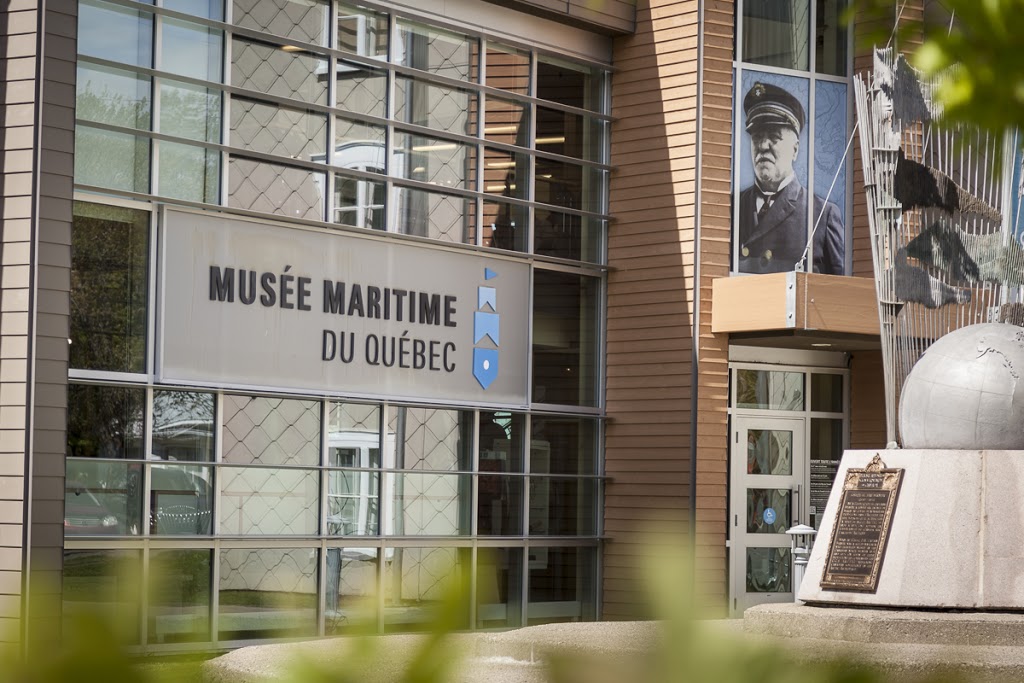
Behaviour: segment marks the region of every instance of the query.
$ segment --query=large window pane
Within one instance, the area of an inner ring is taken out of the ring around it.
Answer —
[[[233,0],[233,10],[232,17],[235,24],[267,33],[308,43],[326,46],[329,38],[329,26],[330,4],[319,0]]]
[[[471,531],[471,475],[412,473],[392,473],[385,476],[386,485],[389,491],[393,491],[394,529],[386,528],[384,533],[402,536],[452,536],[469,535]]]
[[[226,535],[314,535],[318,533],[319,507],[320,503],[318,471],[313,470],[246,467],[220,467],[217,473],[220,491],[219,532]]]
[[[471,551],[467,548],[439,548],[415,547],[411,548],[385,548],[384,591],[384,631],[403,631],[430,630],[441,616],[441,601],[450,595],[453,582],[457,583],[465,573],[471,571]],[[469,606],[467,601],[465,610],[455,624],[447,624],[456,628],[464,628],[469,626]]]
[[[222,80],[223,31],[164,16],[162,20],[162,50],[161,70],[198,79],[218,82]]]
[[[820,526],[833,484],[838,473],[840,462],[843,452],[843,419],[811,418],[810,479],[809,508],[812,525],[816,528]]]
[[[598,263],[602,261],[602,249],[607,229],[607,220],[539,208],[535,210],[534,253],[561,258]]]
[[[159,192],[161,196],[197,202],[215,204],[219,203],[220,171],[221,152],[196,146],[160,141],[159,146],[160,159],[159,164]]]
[[[62,613],[65,631],[72,632],[81,619],[104,618],[126,644],[137,644],[140,639],[140,612],[142,599],[140,552],[127,550],[65,550],[62,577]],[[81,621],[78,628],[86,627],[89,621]]]
[[[355,7],[347,5],[338,5],[338,48],[350,52],[364,56],[386,58],[388,42],[388,20],[386,14],[361,7]]]
[[[593,535],[596,531],[596,521],[597,483],[596,479],[539,477],[531,476],[529,480],[529,510],[528,533],[532,536],[584,536]]]
[[[381,410],[379,405],[348,403],[335,401],[328,404],[328,465],[335,467],[368,468],[381,466],[380,449]]]
[[[597,354],[599,313],[598,306],[599,282],[597,278],[537,269],[534,271],[533,372],[532,401],[542,403],[593,406],[597,405]]]
[[[326,163],[327,135],[327,116],[319,113],[282,107],[278,105],[241,97],[233,96],[231,103],[231,144],[237,147],[279,156],[322,163]]]
[[[604,145],[607,134],[607,124],[599,119],[545,107],[537,106],[537,133],[535,143],[537,150],[597,162],[604,162]]]
[[[378,529],[380,490],[380,474],[376,472],[331,470],[326,473],[328,485],[327,535],[378,535]]]
[[[482,205],[483,209],[483,245],[513,251],[525,252],[528,248],[529,209],[525,206],[503,202],[484,201]]]
[[[74,177],[76,183],[132,192],[147,193],[149,189],[150,159],[150,140],[145,137],[111,131],[95,129],[80,125],[75,130],[75,156]]]
[[[484,120],[484,137],[488,140],[495,141],[500,143],[525,147],[529,147],[529,134],[530,104],[514,100],[488,95],[485,104],[486,110]]]
[[[470,91],[444,87],[397,75],[395,83],[395,120],[459,134],[472,135],[475,129],[476,98]]]
[[[385,142],[385,128],[364,123],[342,117],[336,117],[334,155],[330,163],[341,167],[371,172],[386,173]]]
[[[212,19],[218,21],[222,21],[224,13],[224,5],[223,0],[162,0],[161,5],[165,8],[201,17]]]
[[[604,213],[604,191],[607,184],[607,172],[595,168],[538,157],[536,161],[536,176],[535,199],[539,202],[579,210],[600,213]]]
[[[315,548],[293,549],[234,549],[221,551],[218,605],[219,609],[219,636],[222,641],[264,638],[300,637],[315,635],[317,628],[317,576],[318,554]]]
[[[153,427],[151,456],[162,460],[181,461],[209,461],[213,459],[213,439],[214,395],[209,393],[155,390],[153,402]]]
[[[529,574],[528,625],[559,622],[590,621],[596,619],[596,549],[587,547],[530,547],[528,556]]]
[[[471,189],[475,184],[475,147],[448,140],[404,133],[396,131],[394,135],[394,153],[391,174],[397,177],[424,182],[444,188],[462,188]]]
[[[843,412],[844,396],[843,375],[837,374],[811,373],[811,410],[819,412],[834,412],[839,413]]]
[[[75,201],[72,231],[72,259],[70,309],[70,368],[144,373],[146,343],[148,238],[150,213],[142,211]],[[78,127],[79,138],[83,131]]]
[[[809,67],[809,34],[810,0],[759,0],[759,2],[743,2],[743,34],[741,59],[746,62],[806,71]]]
[[[471,243],[475,241],[475,204],[472,200],[459,196],[425,191],[409,188],[396,188],[390,222],[392,231],[404,234],[416,235],[456,243]]]
[[[848,170],[846,142],[848,138],[848,115],[849,101],[847,84],[819,80],[814,83],[815,94],[814,115],[815,122],[813,155],[815,204],[816,210],[812,212],[813,246],[813,271],[842,276],[846,271],[846,244],[847,184]]]
[[[528,195],[529,171],[530,158],[527,154],[512,152],[496,148],[484,147],[484,192],[520,199],[526,199]]]
[[[837,76],[846,76],[848,67],[848,40],[847,25],[843,17],[847,7],[847,0],[816,0],[816,34],[817,38],[816,55],[816,72]]]
[[[482,536],[517,536],[523,534],[523,499],[524,477],[497,475],[479,475],[478,483],[477,533]]]
[[[522,621],[523,580],[522,575],[522,568],[524,553],[522,548],[482,548],[478,551],[477,574],[477,615],[476,628],[508,628],[520,626]]]
[[[140,513],[141,509],[142,481],[141,464],[129,463],[84,461],[69,459],[66,465],[65,491],[64,530],[65,536],[86,535],[138,535],[141,531]]]
[[[223,401],[223,461],[228,463],[266,465],[299,465],[314,466],[320,463],[320,402],[316,401],[237,395],[225,395]]]
[[[326,551],[326,585],[325,630],[327,635],[341,634],[352,631],[363,633],[376,630],[377,610],[372,599],[377,593],[377,568],[378,558],[377,549],[370,548],[328,547]]]
[[[312,53],[295,50],[283,50],[278,47],[235,37],[232,46],[232,59],[231,82],[234,86],[282,97],[320,104],[327,104],[327,80],[322,76],[328,72],[328,60]]]
[[[150,126],[151,78],[128,71],[80,62],[78,66],[76,105],[76,118],[138,129],[148,130]]]
[[[477,41],[464,35],[416,24],[400,19],[398,23],[398,44],[395,51],[395,61],[399,64],[455,79],[476,81],[476,73]]]
[[[338,108],[356,113],[382,117],[386,115],[387,72],[382,69],[371,69],[356,63],[338,59],[336,74],[336,100]]]
[[[79,4],[78,25],[78,52],[81,54],[137,66],[152,67],[153,17],[151,13],[128,8],[97,0],[87,0]]]
[[[603,70],[546,56],[539,56],[538,61],[537,88],[537,97],[570,106],[602,113],[604,109],[604,87],[605,78]]]
[[[210,640],[211,568],[211,550],[151,550],[149,560],[148,639],[150,643],[202,642]]]
[[[347,226],[378,230],[386,229],[385,212],[386,183],[345,176],[339,174],[335,176],[334,208],[332,214],[332,222]]]
[[[400,469],[441,471],[470,470],[472,461],[472,432],[475,415],[470,411],[395,406],[390,412],[389,430],[386,439],[394,441],[397,450],[393,464],[385,460],[385,467],[395,467]]]
[[[212,506],[213,502],[212,471],[210,467],[166,465],[153,465],[150,469],[150,481],[151,493],[149,517],[150,533],[157,535],[209,535],[212,531]]]
[[[530,65],[530,56],[527,52],[504,46],[488,41],[486,52],[486,85],[524,95],[529,95]]]
[[[599,421],[588,418],[562,417],[547,415],[535,415],[532,419],[530,462],[530,473],[561,474],[596,474],[598,433]]]
[[[523,471],[523,449],[525,429],[525,415],[503,411],[493,412],[481,411],[479,415],[479,471],[484,472],[515,473]]]
[[[143,459],[145,400],[145,390],[141,388],[116,387],[70,384],[68,390],[67,456],[73,457]]]
[[[160,85],[161,98],[160,105],[160,132],[199,141],[220,143],[221,138],[221,92],[200,86],[163,80]]]
[[[324,216],[324,196],[326,181],[326,174],[303,169],[232,156],[229,162],[228,199],[229,206],[279,215],[321,221]]]
[[[739,369],[736,373],[736,393],[737,407],[744,408],[774,410],[804,410],[804,373],[792,372]]]

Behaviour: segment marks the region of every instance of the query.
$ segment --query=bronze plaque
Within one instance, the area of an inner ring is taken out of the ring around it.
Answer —
[[[876,591],[904,471],[903,469],[887,469],[877,453],[866,468],[847,470],[826,559],[824,573],[819,586],[829,590],[872,593]]]

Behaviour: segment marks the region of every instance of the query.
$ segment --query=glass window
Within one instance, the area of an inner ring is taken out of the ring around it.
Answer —
[[[525,252],[528,248],[527,242],[528,238],[529,212],[528,207],[504,202],[484,201],[482,205],[483,209],[483,245],[513,251]]]
[[[144,373],[146,350],[148,234],[150,213],[142,211],[75,201],[72,229],[72,261],[70,307],[70,368]]]
[[[334,467],[368,468],[381,466],[380,447],[381,407],[377,405],[335,402],[329,403],[327,435],[329,456],[328,465]]]
[[[533,547],[528,548],[528,561],[529,583],[528,590],[527,625],[561,622],[590,621],[596,618],[596,591],[597,549],[586,547]]]
[[[399,64],[455,79],[472,81],[476,81],[478,41],[463,35],[430,27],[422,26],[399,18],[395,54],[395,61]]]
[[[338,49],[369,57],[381,57],[386,58],[388,45],[388,19],[387,14],[360,7],[355,7],[347,5],[338,5]]]
[[[84,461],[69,459],[66,464],[65,489],[64,536],[89,535],[118,536],[137,535],[141,533],[141,511],[142,481],[141,464],[98,461]]]
[[[197,141],[219,143],[221,139],[221,95],[220,91],[194,85],[165,80],[160,82],[160,132]]]
[[[804,374],[797,372],[792,372],[739,369],[736,373],[736,384],[737,407],[744,408],[774,410],[804,410]]]
[[[813,527],[819,528],[839,467],[843,451],[844,424],[842,419],[811,418],[810,483],[809,505]]]
[[[162,51],[161,68],[165,71],[202,80],[218,82],[222,80],[223,31],[164,16],[162,20]]]
[[[328,486],[327,535],[378,535],[380,479],[380,474],[376,472],[360,471],[342,471],[332,470],[327,472]],[[342,459],[349,454],[342,452],[336,454]]]
[[[471,531],[471,475],[453,474],[437,474],[417,472],[387,474],[385,479],[389,490],[393,490],[394,528],[386,528],[384,533],[402,536],[452,536],[469,535]]]
[[[234,24],[275,35],[317,45],[327,46],[329,37],[330,4],[321,0],[234,0],[232,17]]]
[[[210,640],[211,570],[211,550],[151,550],[149,555],[148,604],[148,639],[150,643],[202,642]]]
[[[542,203],[560,206],[572,209],[601,213],[604,209],[604,189],[607,184],[607,173],[599,169],[538,157],[536,161],[536,177],[535,200]]]
[[[327,105],[327,80],[322,76],[328,72],[327,58],[299,50],[285,50],[275,46],[234,37],[232,47],[231,82],[233,86],[271,95]]]
[[[150,128],[150,99],[151,83],[150,78],[129,71],[80,62],[77,68],[76,116],[80,119],[145,130]]]
[[[217,21],[223,21],[223,0],[161,0],[161,6],[176,11],[210,19]]]
[[[286,216],[321,221],[324,217],[324,196],[326,181],[326,174],[298,168],[232,156],[229,161],[228,174],[228,206]]]
[[[317,581],[318,551],[312,548],[274,549],[233,549],[220,551],[220,564],[218,602],[219,639],[223,641],[266,638],[298,637],[315,635],[317,630]]]
[[[523,573],[523,548],[482,548],[478,549],[477,574],[477,583],[476,628],[508,628],[520,626],[522,622]]]
[[[848,86],[843,83],[815,81],[814,140],[814,191],[816,199],[820,199],[820,212],[812,214],[812,229],[816,225],[812,247],[814,272],[840,275],[845,274],[845,228],[847,209],[847,179],[846,144],[848,137]]]
[[[844,397],[843,382],[843,375],[834,374],[811,373],[811,410],[818,412],[843,412]]]
[[[217,474],[220,490],[219,533],[229,535],[316,535],[318,531],[320,497],[319,492],[319,476],[317,470],[291,469],[276,469],[257,467],[220,467]]]
[[[333,222],[343,225],[378,230],[385,230],[385,208],[386,186],[385,182],[377,182],[340,175],[335,175],[335,190],[333,216]]]
[[[603,113],[604,109],[604,70],[543,55],[538,57],[537,94],[538,98],[577,108]]]
[[[223,462],[238,464],[271,465],[297,465],[314,466],[320,463],[321,404],[317,401],[237,395],[224,395],[223,400],[223,423],[222,440]]]
[[[478,479],[477,533],[482,536],[518,536],[523,534],[523,499],[524,477],[497,475],[482,475]]]
[[[486,472],[515,473],[523,471],[523,442],[525,430],[525,416],[520,413],[480,411],[479,416],[479,471]]]
[[[559,478],[530,476],[529,481],[529,511],[528,534],[532,536],[580,536],[593,535],[596,531],[597,480],[588,478]]]
[[[331,163],[338,166],[372,172],[386,173],[385,136],[385,128],[371,125],[341,117],[336,117],[334,155]]]
[[[756,2],[743,2],[743,20],[742,60],[752,63],[805,71],[809,69],[809,35],[810,5],[809,0],[764,0]]]
[[[836,76],[846,76],[848,59],[848,34],[843,16],[847,7],[847,0],[836,0],[832,1],[816,0],[816,72]]]
[[[151,493],[149,517],[150,533],[160,535],[209,535],[212,530],[212,504],[213,500],[212,471],[210,467],[167,465],[151,465],[150,470],[150,483]]]
[[[485,81],[488,86],[505,90],[523,95],[529,95],[530,67],[530,53],[487,41],[486,54],[486,70]]]
[[[89,627],[91,620],[99,617],[106,620],[123,644],[137,644],[140,640],[140,616],[142,593],[140,552],[131,550],[65,550],[63,556],[62,588],[61,597],[63,602],[62,613],[65,632],[69,633]]]
[[[475,202],[465,197],[425,191],[405,187],[395,188],[393,206],[390,222],[392,231],[404,234],[415,235],[456,243],[475,243]]]
[[[142,67],[151,67],[153,52],[153,15],[148,12],[128,8],[97,0],[83,0],[79,6],[78,49],[79,54]],[[110,36],[118,36],[113,41]]]
[[[490,147],[484,147],[484,191],[488,193],[521,199],[526,199],[528,195],[530,157],[526,154],[508,151]]]
[[[607,221],[587,216],[581,216],[536,207],[535,212],[534,239],[534,253],[555,257],[595,263],[601,262],[604,238],[607,231]]]
[[[325,163],[327,148],[327,116],[314,112],[283,107],[274,104],[232,95],[230,112],[231,124],[230,134],[231,144],[241,148],[289,158]]]
[[[74,176],[76,183],[132,192],[147,193],[149,189],[150,140],[145,137],[111,131],[95,129],[79,124],[75,131],[75,165]]]
[[[530,104],[488,95],[485,102],[484,137],[489,140],[501,143],[523,147],[529,147],[530,122]]]
[[[596,474],[596,469],[599,421],[588,418],[562,417],[547,415],[535,415],[532,419],[530,466],[530,473],[561,474]]]
[[[336,100],[338,108],[355,113],[381,117],[386,116],[387,93],[387,72],[382,69],[371,69],[357,63],[338,60],[336,70]]]
[[[144,459],[143,445],[145,430],[145,388],[113,387],[97,385],[68,384],[67,457]]]
[[[220,168],[221,154],[217,151],[195,146],[159,141],[159,192],[161,196],[211,204],[219,204]]]
[[[377,616],[373,596],[377,595],[377,574],[378,554],[375,548],[328,547],[326,551],[326,575],[325,628],[327,636],[354,631],[358,633],[374,632],[377,628]]]
[[[384,467],[395,467],[400,469],[441,471],[470,470],[472,461],[472,444],[474,416],[472,411],[466,411],[396,406],[390,412],[387,440],[394,439],[396,446],[395,464],[385,463]]]
[[[414,124],[454,133],[473,135],[475,130],[476,97],[469,91],[445,87],[401,76],[395,76],[395,119],[402,122]]]
[[[600,282],[598,278],[560,272],[534,269],[532,364],[533,379],[532,400],[537,403],[597,406],[598,333],[600,316],[598,305]]]
[[[790,489],[773,489],[747,488],[746,493],[747,504],[746,517],[746,533],[766,533],[770,534],[785,533],[786,529],[792,524],[791,493]]]
[[[471,550],[467,548],[406,547],[384,549],[386,560],[384,574],[384,631],[405,631],[428,630],[435,627],[442,615],[446,620],[446,626],[457,628],[467,628],[469,624],[468,600],[463,613],[452,615],[441,612],[444,599],[451,599],[453,582],[456,586],[471,569]],[[447,621],[455,616],[454,623]]]
[[[791,565],[792,561],[790,548],[764,547],[747,547],[746,552],[746,592],[784,593],[791,591]]]
[[[604,162],[604,143],[607,136],[607,124],[598,119],[564,111],[537,106],[537,133],[535,143],[537,150],[595,162]]]
[[[748,429],[747,434],[747,470],[748,474],[771,475],[791,475],[793,463],[793,432],[788,430]]]
[[[394,155],[392,159],[391,174],[397,177],[424,182],[446,188],[472,188],[475,184],[474,147],[448,140],[404,133],[396,131],[394,135]]]

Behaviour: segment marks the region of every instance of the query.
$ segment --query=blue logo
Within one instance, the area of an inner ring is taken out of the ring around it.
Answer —
[[[764,510],[763,515],[763,519],[766,524],[771,525],[775,523],[776,519],[776,513],[774,509],[769,507]]]
[[[486,390],[498,376],[500,336],[500,316],[497,311],[497,289],[489,286],[478,286],[477,309],[474,313],[473,335],[475,347],[473,351],[473,374],[482,388]],[[488,268],[484,268],[484,280],[488,281],[498,277],[498,273]]]

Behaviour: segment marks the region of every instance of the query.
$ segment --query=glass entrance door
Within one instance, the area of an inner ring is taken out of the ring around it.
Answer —
[[[732,490],[730,503],[731,611],[735,617],[754,604],[793,601],[791,542],[785,531],[796,524],[807,522],[807,456],[804,443],[805,423],[804,418],[787,418],[734,416],[731,443]]]

